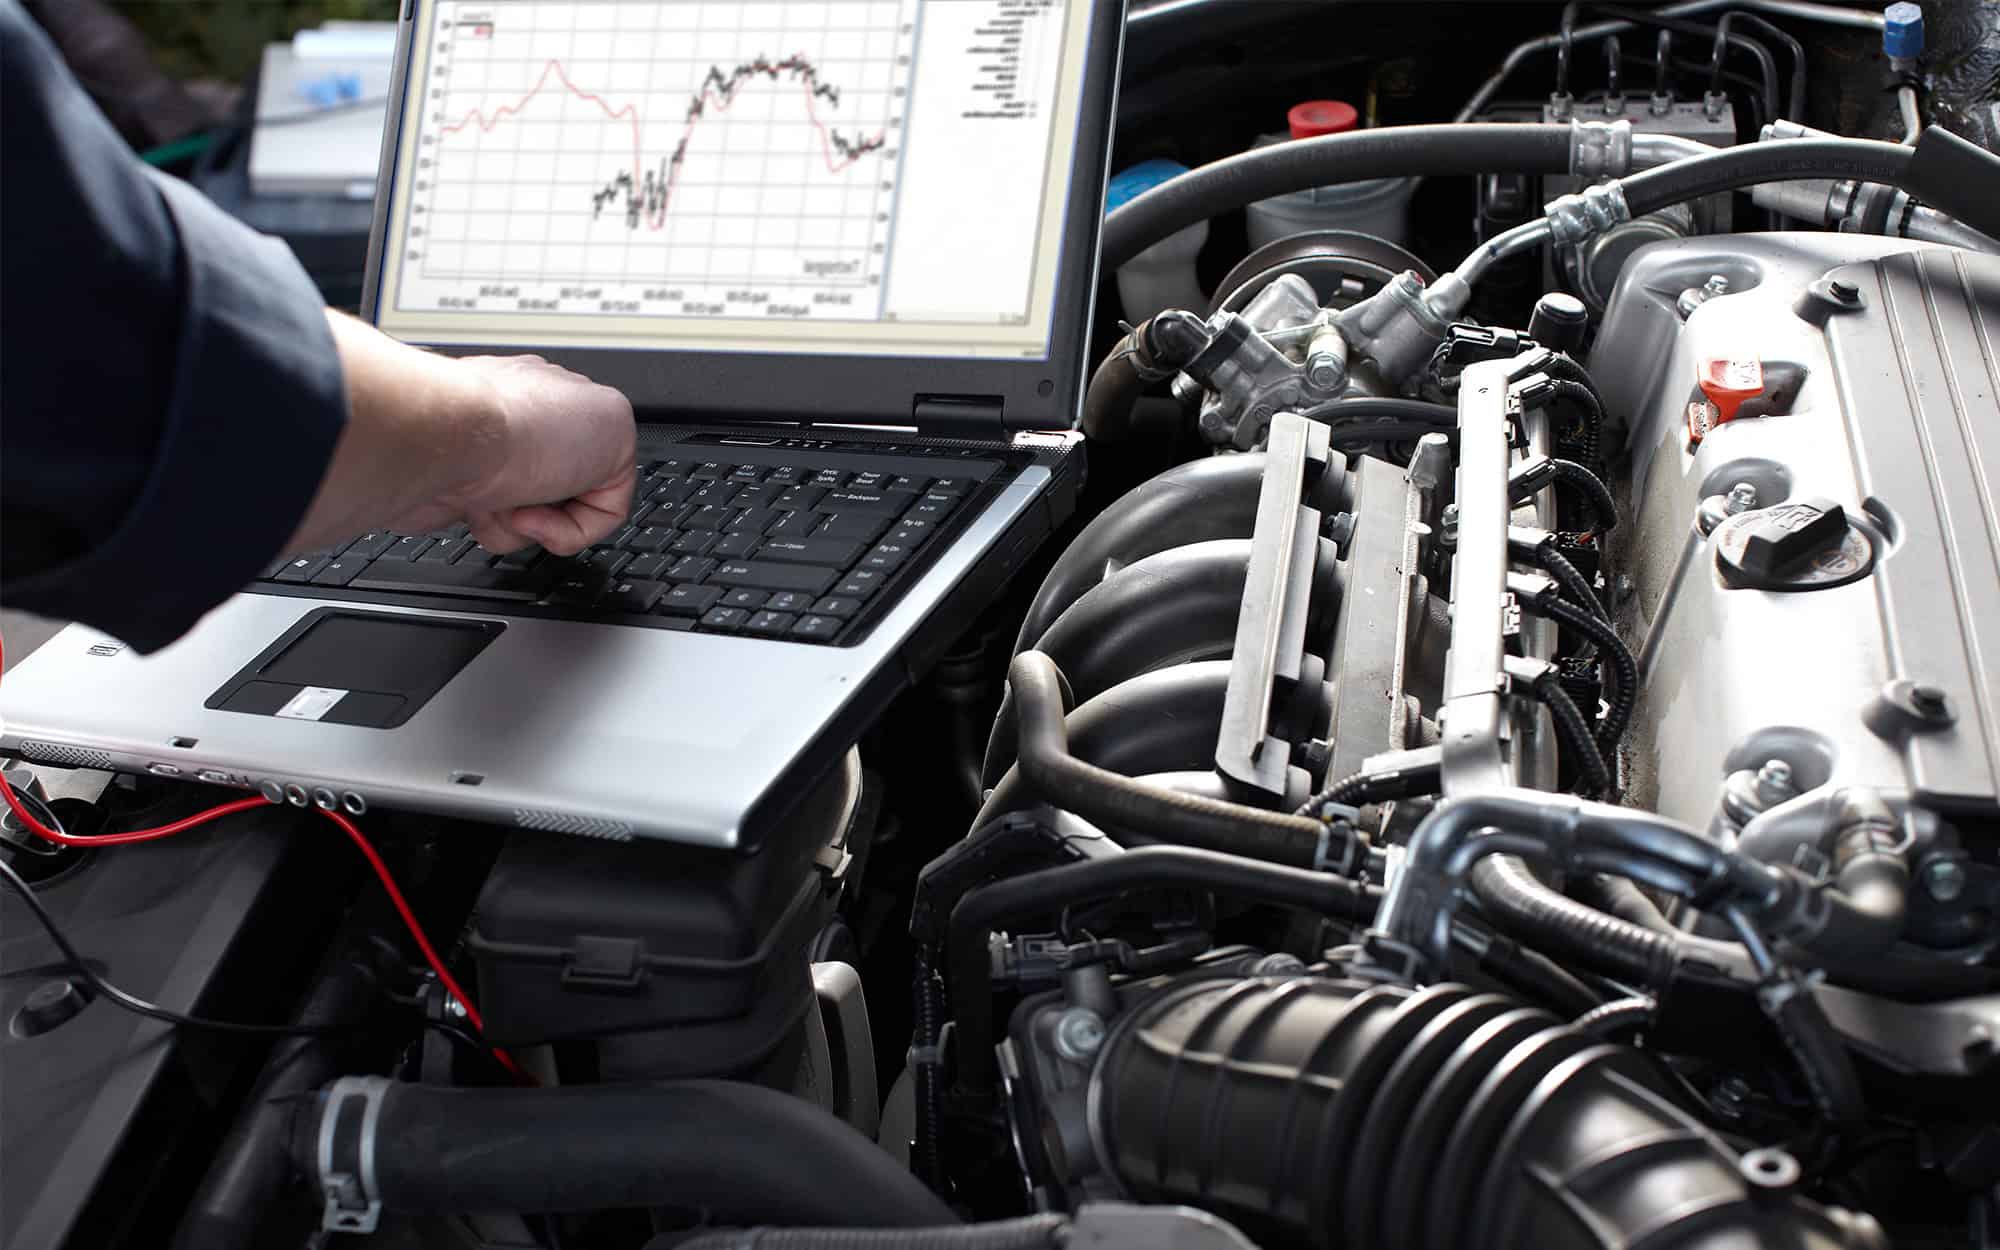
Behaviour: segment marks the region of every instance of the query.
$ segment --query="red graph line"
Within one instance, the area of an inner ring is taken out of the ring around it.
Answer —
[[[598,106],[608,119],[629,121],[632,133],[632,186],[634,195],[643,182],[642,122],[635,104],[615,109],[602,97],[575,85],[559,60],[550,58],[535,84],[515,102],[498,107],[490,116],[476,107],[459,120],[441,127],[440,138],[460,132],[477,123],[481,133],[490,133],[503,119],[520,113],[555,77],[573,96]],[[650,230],[662,229],[685,151],[701,119],[713,108],[726,113],[735,96],[735,87],[718,93],[710,79],[697,94],[656,204],[649,204],[645,222]],[[880,131],[853,155],[837,154],[833,134],[816,113],[814,80],[802,74],[797,78],[804,92],[807,115],[818,135],[824,162],[829,173],[838,174],[881,145],[884,136]],[[803,54],[798,54],[780,66],[808,65]]]

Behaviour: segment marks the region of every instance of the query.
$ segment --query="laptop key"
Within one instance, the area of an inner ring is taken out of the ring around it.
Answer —
[[[830,491],[819,503],[822,510],[836,513],[851,512],[875,514],[893,518],[902,514],[917,497],[905,492],[894,492],[877,490],[843,489]]]
[[[426,562],[374,561],[349,584],[351,588],[475,597],[524,602],[535,602],[549,583],[553,564],[523,572],[495,568],[469,557],[451,565]]]
[[[716,568],[709,579],[714,584],[771,591],[798,591],[817,595],[825,593],[838,577],[833,569],[807,565],[787,564],[758,560],[727,562]]]
[[[287,562],[285,566],[274,578],[280,582],[301,584],[308,582],[321,571],[330,560],[326,555],[309,555],[296,558]]]
[[[310,578],[310,584],[326,586],[345,586],[369,564],[365,559],[341,554],[329,561]]]
[[[636,557],[622,572],[625,577],[636,580],[663,580],[672,560],[668,556],[661,554],[650,554]]]
[[[774,467],[764,480],[767,485],[786,487],[796,485],[804,480],[805,470],[795,465]]]
[[[608,607],[627,612],[642,613],[650,611],[665,593],[667,588],[661,582],[650,580],[622,580],[611,588],[608,597]]]
[[[764,533],[767,538],[804,538],[811,534],[824,518],[817,512],[804,510],[778,511],[776,520]]]
[[[704,485],[692,493],[688,498],[688,503],[721,507],[732,504],[739,489],[732,484],[724,482],[717,482]]]
[[[827,596],[812,604],[811,610],[813,614],[844,619],[849,618],[859,611],[861,605],[859,599],[837,596]]]
[[[883,541],[887,544],[901,546],[908,549],[913,549],[927,539],[931,532],[928,524],[912,524],[905,522],[899,522],[896,527]]]
[[[892,522],[887,515],[848,512],[827,516],[825,524],[812,536],[821,538],[854,540],[865,544],[874,542]]]
[[[907,491],[913,493],[921,493],[929,487],[930,479],[918,477],[904,476],[895,476],[888,484],[889,489],[899,491]]]
[[[812,538],[808,539],[782,539],[766,541],[759,552],[759,559],[786,563],[817,565],[843,570],[854,563],[864,549],[862,543],[835,539]]]
[[[778,592],[770,596],[764,607],[772,611],[797,613],[805,611],[812,607],[814,601],[812,596],[799,592]]]
[[[691,531],[681,534],[669,545],[668,550],[674,554],[684,556],[697,556],[707,554],[717,541],[717,534],[706,531]]]
[[[878,490],[884,487],[890,475],[877,471],[864,471],[854,473],[845,485],[850,489],[865,490]]]
[[[684,584],[671,586],[656,604],[654,610],[656,614],[680,617],[697,618],[706,613],[721,598],[723,591],[719,587]]]
[[[692,531],[720,531],[735,512],[733,508],[711,504],[697,505],[692,514],[681,520],[680,529]]]
[[[780,637],[787,633],[792,627],[797,618],[791,613],[767,611],[756,612],[743,626],[744,633],[765,637]]]
[[[850,571],[833,592],[836,596],[864,600],[881,588],[888,576],[886,572],[865,568],[858,568]]]
[[[772,508],[758,507],[745,507],[724,525],[724,530],[731,533],[746,532],[753,534],[762,534],[781,514]]]
[[[650,525],[636,531],[623,542],[625,549],[637,554],[648,554],[662,552],[677,536],[673,530],[663,527]]]
[[[402,535],[397,538],[396,542],[380,555],[377,559],[398,559],[406,561],[414,561],[434,543],[428,536]]]
[[[834,617],[814,614],[801,617],[792,628],[791,637],[809,641],[829,641],[837,635],[843,622]]]
[[[398,536],[387,531],[371,531],[364,534],[345,547],[340,554],[349,555],[364,560],[373,559],[386,551],[397,542]]]
[[[885,542],[876,545],[863,557],[860,567],[867,570],[889,573],[900,567],[907,558],[911,549],[904,545]]]
[[[817,510],[828,492],[825,488],[815,485],[799,485],[790,487],[780,493],[773,504],[780,509],[801,510]]]
[[[715,481],[725,478],[734,466],[718,462],[709,461],[696,463],[688,475],[691,479],[703,481]]]
[[[604,578],[608,579],[618,576],[633,558],[631,553],[607,547],[595,547],[582,560],[586,565],[602,574]]]
[[[762,482],[766,474],[765,466],[753,465],[739,465],[734,467],[729,476],[730,481],[741,483],[752,484]]]
[[[847,475],[845,471],[836,469],[821,469],[813,471],[808,483],[814,487],[830,488],[837,488],[844,484]]]
[[[707,558],[687,555],[674,564],[667,574],[667,580],[685,583],[698,583],[703,581],[717,565],[717,561]]]
[[[611,584],[607,575],[588,567],[571,566],[571,571],[558,578],[548,590],[548,598],[552,602],[570,606],[595,606],[603,597]]]
[[[724,606],[713,608],[700,618],[700,627],[707,631],[732,633],[741,628],[750,617],[749,610]]]
[[[942,494],[952,496],[961,496],[967,493],[970,488],[970,483],[968,479],[953,478],[942,478],[932,481],[929,487],[929,493]]]
[[[736,589],[725,594],[721,603],[725,606],[756,610],[764,607],[769,597],[767,592],[747,589]]]
[[[435,564],[451,564],[478,545],[468,537],[442,540],[435,543],[418,557],[418,563]]]
[[[754,553],[761,539],[756,533],[747,531],[726,534],[712,544],[706,553],[717,558],[742,559]]]

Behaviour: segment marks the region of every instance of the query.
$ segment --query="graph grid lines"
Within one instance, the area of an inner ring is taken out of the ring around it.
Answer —
[[[521,312],[576,295],[579,283],[615,314],[667,299],[692,315],[743,295],[742,289],[847,291],[854,317],[876,315],[896,190],[896,149],[914,67],[914,0],[488,0],[450,0],[437,6],[423,93],[402,302],[452,307],[447,291],[475,281],[485,297],[520,292]]]

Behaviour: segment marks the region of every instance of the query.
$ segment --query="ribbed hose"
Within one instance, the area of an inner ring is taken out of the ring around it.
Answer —
[[[1886,1244],[1874,1220],[1751,1186],[1731,1149],[1659,1089],[1653,1069],[1633,1052],[1500,997],[1445,983],[1424,990],[1300,976],[1288,979],[1182,981],[1132,1010],[1115,1025],[1092,1076],[1089,1099],[1100,1166],[1141,1200],[1190,1203],[1215,1210],[1261,1241],[1407,1250],[1606,1250],[1643,1245],[1650,1250],[1776,1245],[1798,1250],[1878,1250]]]
[[[759,1228],[713,1231],[686,1238],[681,1234],[665,1235],[647,1244],[646,1250],[1056,1250],[1065,1244],[1069,1219],[1054,1213],[980,1224],[919,1229]]]
[[[1602,604],[1590,582],[1572,562],[1550,546],[1536,551],[1536,561],[1557,584],[1565,598],[1602,619],[1606,619]]]
[[[1533,946],[1549,948],[1598,972],[1632,980],[1649,987],[1664,987],[1671,981],[1679,957],[1674,939],[1572,900],[1539,881],[1518,858],[1493,855],[1479,862],[1471,871],[1471,885],[1482,909],[1499,929]]]
[[[1590,469],[1572,460],[1553,458],[1551,462],[1556,483],[1570,488],[1582,499],[1595,517],[1601,531],[1608,531],[1616,527],[1619,518],[1616,503],[1607,485]]]
[[[1615,750],[1626,729],[1635,705],[1639,684],[1639,671],[1636,659],[1611,627],[1593,613],[1559,598],[1551,598],[1538,603],[1523,604],[1528,610],[1573,630],[1597,645],[1604,663],[1615,677],[1615,690],[1607,699],[1608,709],[1596,736],[1600,749],[1608,755]]]
[[[1301,140],[1248,151],[1197,168],[1132,199],[1107,217],[1101,238],[1101,264],[1108,269],[1122,265],[1149,246],[1193,224],[1273,196],[1321,187],[1388,177],[1470,175],[1506,173],[1565,174],[1571,165],[1567,127],[1515,124],[1443,125],[1381,127]]]
[[[1590,797],[1602,796],[1611,786],[1611,775],[1602,753],[1592,736],[1590,723],[1562,685],[1557,670],[1551,668],[1533,683],[1533,696],[1547,707],[1555,724],[1558,736],[1573,765],[1579,773],[1583,791]]]
[[[913,1159],[918,1177],[934,1190],[943,1190],[941,1058],[936,1053],[942,1035],[944,1006],[928,949],[916,959],[912,988],[913,1042],[910,1058],[915,1106],[915,1133]]]

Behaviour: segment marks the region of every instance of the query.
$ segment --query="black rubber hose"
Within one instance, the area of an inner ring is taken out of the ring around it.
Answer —
[[[1315,866],[1327,852],[1326,826],[1315,820],[1150,786],[1078,759],[1069,752],[1059,672],[1049,657],[1033,650],[1015,657],[1008,675],[1017,708],[1019,768],[1024,781],[1048,802],[1103,827],[1131,828],[1189,846],[1204,847],[1278,864]]]
[[[1483,860],[1471,870],[1471,885],[1483,911],[1497,927],[1534,947],[1546,948],[1604,974],[1632,980],[1650,988],[1663,988],[1671,982],[1679,959],[1675,940],[1568,898],[1537,880],[1521,861],[1509,856],[1495,856]]]
[[[1603,997],[1556,962],[1506,936],[1459,923],[1453,927],[1453,947],[1471,956],[1476,970],[1528,995],[1541,1005],[1569,1017],[1578,1017],[1600,1005]]]
[[[1626,1028],[1642,1028],[1651,1022],[1658,1009],[1658,1002],[1649,996],[1638,995],[1619,999],[1601,1004],[1577,1016],[1572,1023],[1581,1032],[1604,1036]]]
[[[1781,978],[1759,988],[1759,1000],[1788,1052],[1792,1054],[1805,1078],[1808,1090],[1820,1114],[1833,1125],[1856,1125],[1867,1119],[1867,1104],[1851,1054],[1812,992],[1794,978]]]
[[[1537,602],[1524,601],[1523,606],[1528,610],[1575,631],[1597,645],[1604,663],[1614,676],[1615,690],[1607,700],[1608,708],[1597,734],[1600,749],[1608,755],[1615,750],[1627,727],[1637,698],[1639,674],[1636,658],[1612,628],[1590,611],[1560,598],[1553,597]]]
[[[1442,786],[1442,765],[1433,763],[1413,767],[1381,770],[1373,773],[1354,774],[1326,786],[1298,807],[1294,814],[1301,816],[1316,816],[1321,809],[1330,804],[1355,806],[1439,792]]]
[[[1558,585],[1564,597],[1609,624],[1609,618],[1591,583],[1571,561],[1550,545],[1538,549],[1535,554],[1536,561]]]
[[[1676,161],[1625,177],[1618,184],[1634,218],[1708,195],[1775,181],[1818,178],[1850,179],[1891,184],[1909,190],[1915,149],[1897,144],[1869,140],[1804,138],[1743,145]],[[1965,217],[1960,208],[1978,195],[1975,188],[1971,197],[1962,191],[1952,195],[1953,205],[1937,204],[1953,216]],[[1993,210],[1974,207],[1983,216],[1993,215]]]
[[[995,1079],[988,935],[1011,918],[1050,915],[1072,905],[1145,889],[1193,889],[1343,920],[1365,920],[1373,916],[1380,897],[1377,889],[1332,874],[1257,862],[1232,855],[1185,847],[1154,846],[1137,848],[1114,857],[1058,866],[999,880],[967,892],[951,912],[947,950],[952,1018],[957,1029],[957,1070],[960,1086],[978,1095],[991,1093]]]
[[[1116,568],[1166,550],[1208,540],[1252,537],[1265,460],[1262,453],[1204,458],[1169,469],[1123,495],[1088,524],[1067,547],[1046,576],[1028,610],[1013,650],[1028,650],[1069,606]]]
[[[1596,519],[1600,530],[1609,531],[1618,525],[1619,515],[1615,499],[1608,487],[1598,475],[1584,465],[1568,459],[1552,458],[1550,463],[1556,484],[1568,487],[1581,497]]]
[[[1125,1013],[1104,1042],[1088,1091],[1089,1139],[1103,1169],[1140,1202],[1183,1203],[1215,1211],[1264,1245],[1557,1250],[1712,1250],[1716,1247],[1786,1247],[1790,1250],[1880,1250],[1887,1244],[1875,1220],[1754,1184],[1727,1142],[1682,1108],[1642,1056],[1500,996],[1445,983],[1419,989],[1306,976],[1291,978],[1184,978]]]
[[[176,1235],[176,1250],[235,1250],[257,1244],[257,1234],[291,1175],[285,1149],[293,1099],[341,1073],[347,1048],[330,1038],[281,1039],[272,1050],[244,1103],[244,1108],[221,1143]],[[334,1026],[363,1019],[381,989],[360,951],[362,937],[372,925],[392,920],[386,908],[362,904],[343,925],[345,932],[329,945],[334,952],[294,1017],[295,1024]]]
[[[1548,708],[1564,750],[1579,773],[1583,789],[1588,797],[1601,797],[1610,787],[1612,778],[1604,757],[1592,736],[1590,723],[1561,684],[1560,673],[1551,667],[1537,678],[1531,687],[1534,697]]]
[[[1137,197],[1107,216],[1101,238],[1101,264],[1108,269],[1124,264],[1146,248],[1184,228],[1270,197],[1320,187],[1389,177],[1500,174],[1567,174],[1570,166],[1568,128],[1498,123],[1391,126],[1323,136],[1254,149],[1199,167]]]
[[[1902,187],[1919,200],[1959,220],[1963,224],[1989,236],[2000,236],[2000,195],[1994,192],[2000,185],[2000,156],[1966,139],[1934,125],[1924,129],[1915,146],[1909,181]]]
[[[970,1225],[922,1229],[756,1228],[709,1231],[690,1237],[683,1233],[663,1234],[646,1245],[643,1250],[1058,1250],[1068,1242],[1069,1219],[1063,1215],[1044,1214]]]
[[[1166,379],[1184,367],[1209,342],[1208,330],[1197,315],[1181,310],[1167,310],[1139,325],[1118,342],[1094,372],[1087,389],[1080,416],[1080,429],[1091,441],[1119,441],[1129,435],[1131,411],[1148,384]]]
[[[1600,874],[1582,874],[1570,885],[1570,893],[1581,903],[1612,915],[1630,924],[1672,937],[1679,937],[1681,932],[1669,922],[1656,904],[1637,887],[1626,879]]]
[[[711,1080],[526,1089],[442,1087],[361,1078],[381,1094],[373,1135],[363,1133],[354,1120],[356,1098],[330,1102],[329,1089],[298,1109],[291,1138],[292,1159],[308,1176],[318,1176],[317,1140],[324,1116],[336,1115],[336,1170],[361,1176],[360,1160],[372,1154],[372,1174],[385,1210],[414,1214],[486,1212],[545,1213],[664,1207],[699,1208],[717,1222],[919,1228],[959,1223],[949,1207],[877,1145],[822,1109],[783,1091],[745,1083]]]

